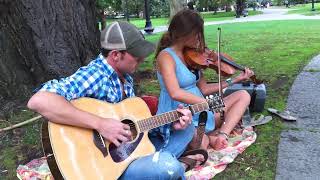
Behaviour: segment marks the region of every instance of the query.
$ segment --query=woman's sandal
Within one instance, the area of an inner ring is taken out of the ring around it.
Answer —
[[[271,108],[266,109],[271,113],[276,115],[280,117],[284,120],[291,121],[296,121],[297,119],[297,118],[290,115],[289,111],[284,111],[282,112],[278,110]]]
[[[271,121],[272,119],[272,117],[270,116],[259,115],[261,116],[257,117],[259,116],[254,116],[254,117],[250,119],[252,120],[248,123],[244,125],[241,126],[243,127],[254,126],[261,125],[265,124]],[[259,117],[258,118],[258,119],[255,118]]]
[[[186,172],[192,169],[196,166],[197,162],[197,161],[198,160],[187,157],[188,156],[192,155],[196,155],[200,154],[203,155],[204,159],[204,161],[202,161],[200,165],[206,164],[204,163],[207,161],[208,157],[208,152],[206,150],[202,149],[196,149],[194,150],[190,150],[183,153],[180,158],[178,158],[179,161],[187,165]]]

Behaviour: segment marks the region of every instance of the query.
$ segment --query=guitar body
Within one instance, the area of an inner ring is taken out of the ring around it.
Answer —
[[[148,107],[142,99],[136,97],[130,98],[116,104],[112,104],[102,101],[90,98],[81,98],[70,102],[75,106],[80,109],[101,117],[119,119],[123,122],[130,124],[134,140],[122,144],[118,149],[115,145],[103,140],[101,136],[94,130],[65,125],[48,122],[47,133],[43,131],[43,147],[47,157],[50,169],[56,179],[63,178],[68,180],[95,179],[118,179],[131,162],[136,158],[154,153],[155,149],[153,145],[149,140],[147,132],[141,132],[136,124],[137,120],[148,118],[151,114]],[[45,131],[45,125],[42,130]],[[56,163],[52,162],[53,158]],[[57,169],[61,175],[58,174]]]

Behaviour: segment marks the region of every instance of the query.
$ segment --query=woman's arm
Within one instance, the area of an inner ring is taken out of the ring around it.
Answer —
[[[204,96],[206,96],[214,93],[219,91],[219,84],[217,83],[207,83],[207,82],[203,76],[201,74],[201,77],[197,84],[197,85],[201,91]],[[224,81],[220,82],[222,83],[222,88],[224,88],[228,87],[228,84]]]
[[[176,65],[174,60],[167,52],[163,51],[161,52],[160,52],[157,58],[157,63],[159,72],[162,76],[164,83],[169,94],[172,99],[188,104],[194,104],[206,101],[204,98],[195,95],[186,91],[179,86],[177,78],[175,69]]]
[[[219,91],[219,84],[217,83],[207,83],[207,82],[204,77],[202,73],[201,76],[201,77],[197,85],[201,91],[204,96],[209,95],[215,93]],[[246,70],[239,75],[233,79],[232,78],[232,83],[237,83],[242,81],[245,80],[249,79],[252,75],[254,75],[253,71],[247,68],[244,69]],[[228,87],[228,83],[226,81],[222,81],[222,88],[224,88]]]

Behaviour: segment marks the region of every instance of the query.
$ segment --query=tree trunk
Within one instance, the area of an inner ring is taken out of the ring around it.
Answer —
[[[0,114],[5,110],[11,109],[6,102],[11,101],[15,101],[22,102],[29,98],[33,89],[41,83],[53,78],[57,78],[67,76],[71,74],[81,66],[86,64],[97,54],[99,45],[99,32],[96,24],[97,20],[95,4],[95,0],[4,0],[0,0],[0,86]]]
[[[178,12],[183,9],[183,6],[184,0],[169,0],[170,12],[170,17],[172,17]]]
[[[236,18],[240,18],[240,16],[241,16],[244,9],[244,6],[245,0],[236,0]]]

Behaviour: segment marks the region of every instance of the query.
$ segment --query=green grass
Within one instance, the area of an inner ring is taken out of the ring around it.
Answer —
[[[4,164],[6,169],[10,169],[12,171],[8,171],[8,175],[12,177],[15,175],[14,171],[17,167],[16,166],[16,151],[12,148],[9,147],[1,151],[0,161]]]
[[[168,23],[168,18],[153,18],[151,20],[153,28],[154,27],[167,25]],[[143,29],[145,27],[145,23],[146,23],[145,19],[141,19],[137,18],[136,19],[130,20],[130,23],[134,24],[136,26],[140,29]]]
[[[207,13],[201,13],[202,16],[205,22],[218,21],[234,19],[235,17],[235,13],[234,11],[232,12],[217,12],[215,15],[213,12]],[[151,18],[152,26],[155,27],[160,26],[164,26],[168,25],[169,18]],[[130,18],[129,20],[132,24],[136,25],[139,29],[143,29],[145,26],[145,19],[139,18]],[[249,16],[260,14],[263,12],[259,11],[251,11],[250,9],[249,14]],[[116,20],[126,20],[124,19],[111,19],[107,20],[107,24]]]
[[[282,110],[286,107],[286,102],[290,87],[297,75],[310,60],[315,55],[320,53],[320,20],[294,20],[290,21],[271,21],[261,22],[239,23],[219,25],[222,29],[222,51],[232,56],[238,64],[253,68],[258,79],[264,79],[267,87],[267,100],[264,108],[272,107]],[[274,179],[276,170],[277,151],[277,147],[280,137],[280,132],[287,129],[282,123],[279,118],[274,117],[274,120],[263,126],[257,126],[256,130],[258,137],[255,143],[248,148],[229,165],[226,170],[216,176],[215,179]],[[40,121],[15,130],[0,134],[0,179],[15,179],[15,170],[19,164],[24,164],[34,158],[38,158],[42,156],[40,139]],[[143,94],[159,95],[159,85],[154,74],[153,61],[153,54],[142,64],[137,74],[152,73],[153,75],[147,77],[140,75],[139,83],[135,83],[139,91],[138,95]],[[210,48],[215,49],[217,40],[216,35],[217,25],[205,27],[206,42]],[[23,111],[10,117],[9,122],[17,123],[35,116],[33,113]],[[210,79],[216,79],[216,73],[209,69],[204,74]],[[149,40],[155,42],[159,40],[161,34],[145,36]],[[286,79],[282,86],[273,86],[280,78]],[[0,127],[4,127],[9,124],[0,120]],[[1,173],[2,170],[8,170],[8,173]],[[265,110],[262,114],[268,114]]]
[[[312,4],[310,3],[308,4],[301,4],[294,6],[292,6],[290,7],[294,10],[290,10],[288,13],[289,14],[300,14],[308,16],[320,15],[320,3],[315,3],[314,5],[315,11],[311,11],[312,7]]]
[[[40,137],[41,133],[40,132],[40,122],[35,122],[20,128],[10,130],[5,133],[0,133],[0,179],[16,179],[16,169],[19,164],[24,164],[33,159],[42,156],[41,144]],[[7,122],[14,124],[29,119],[35,116],[35,113],[28,111],[23,110],[11,115],[6,122],[0,122],[0,126],[1,128],[11,125]]]

